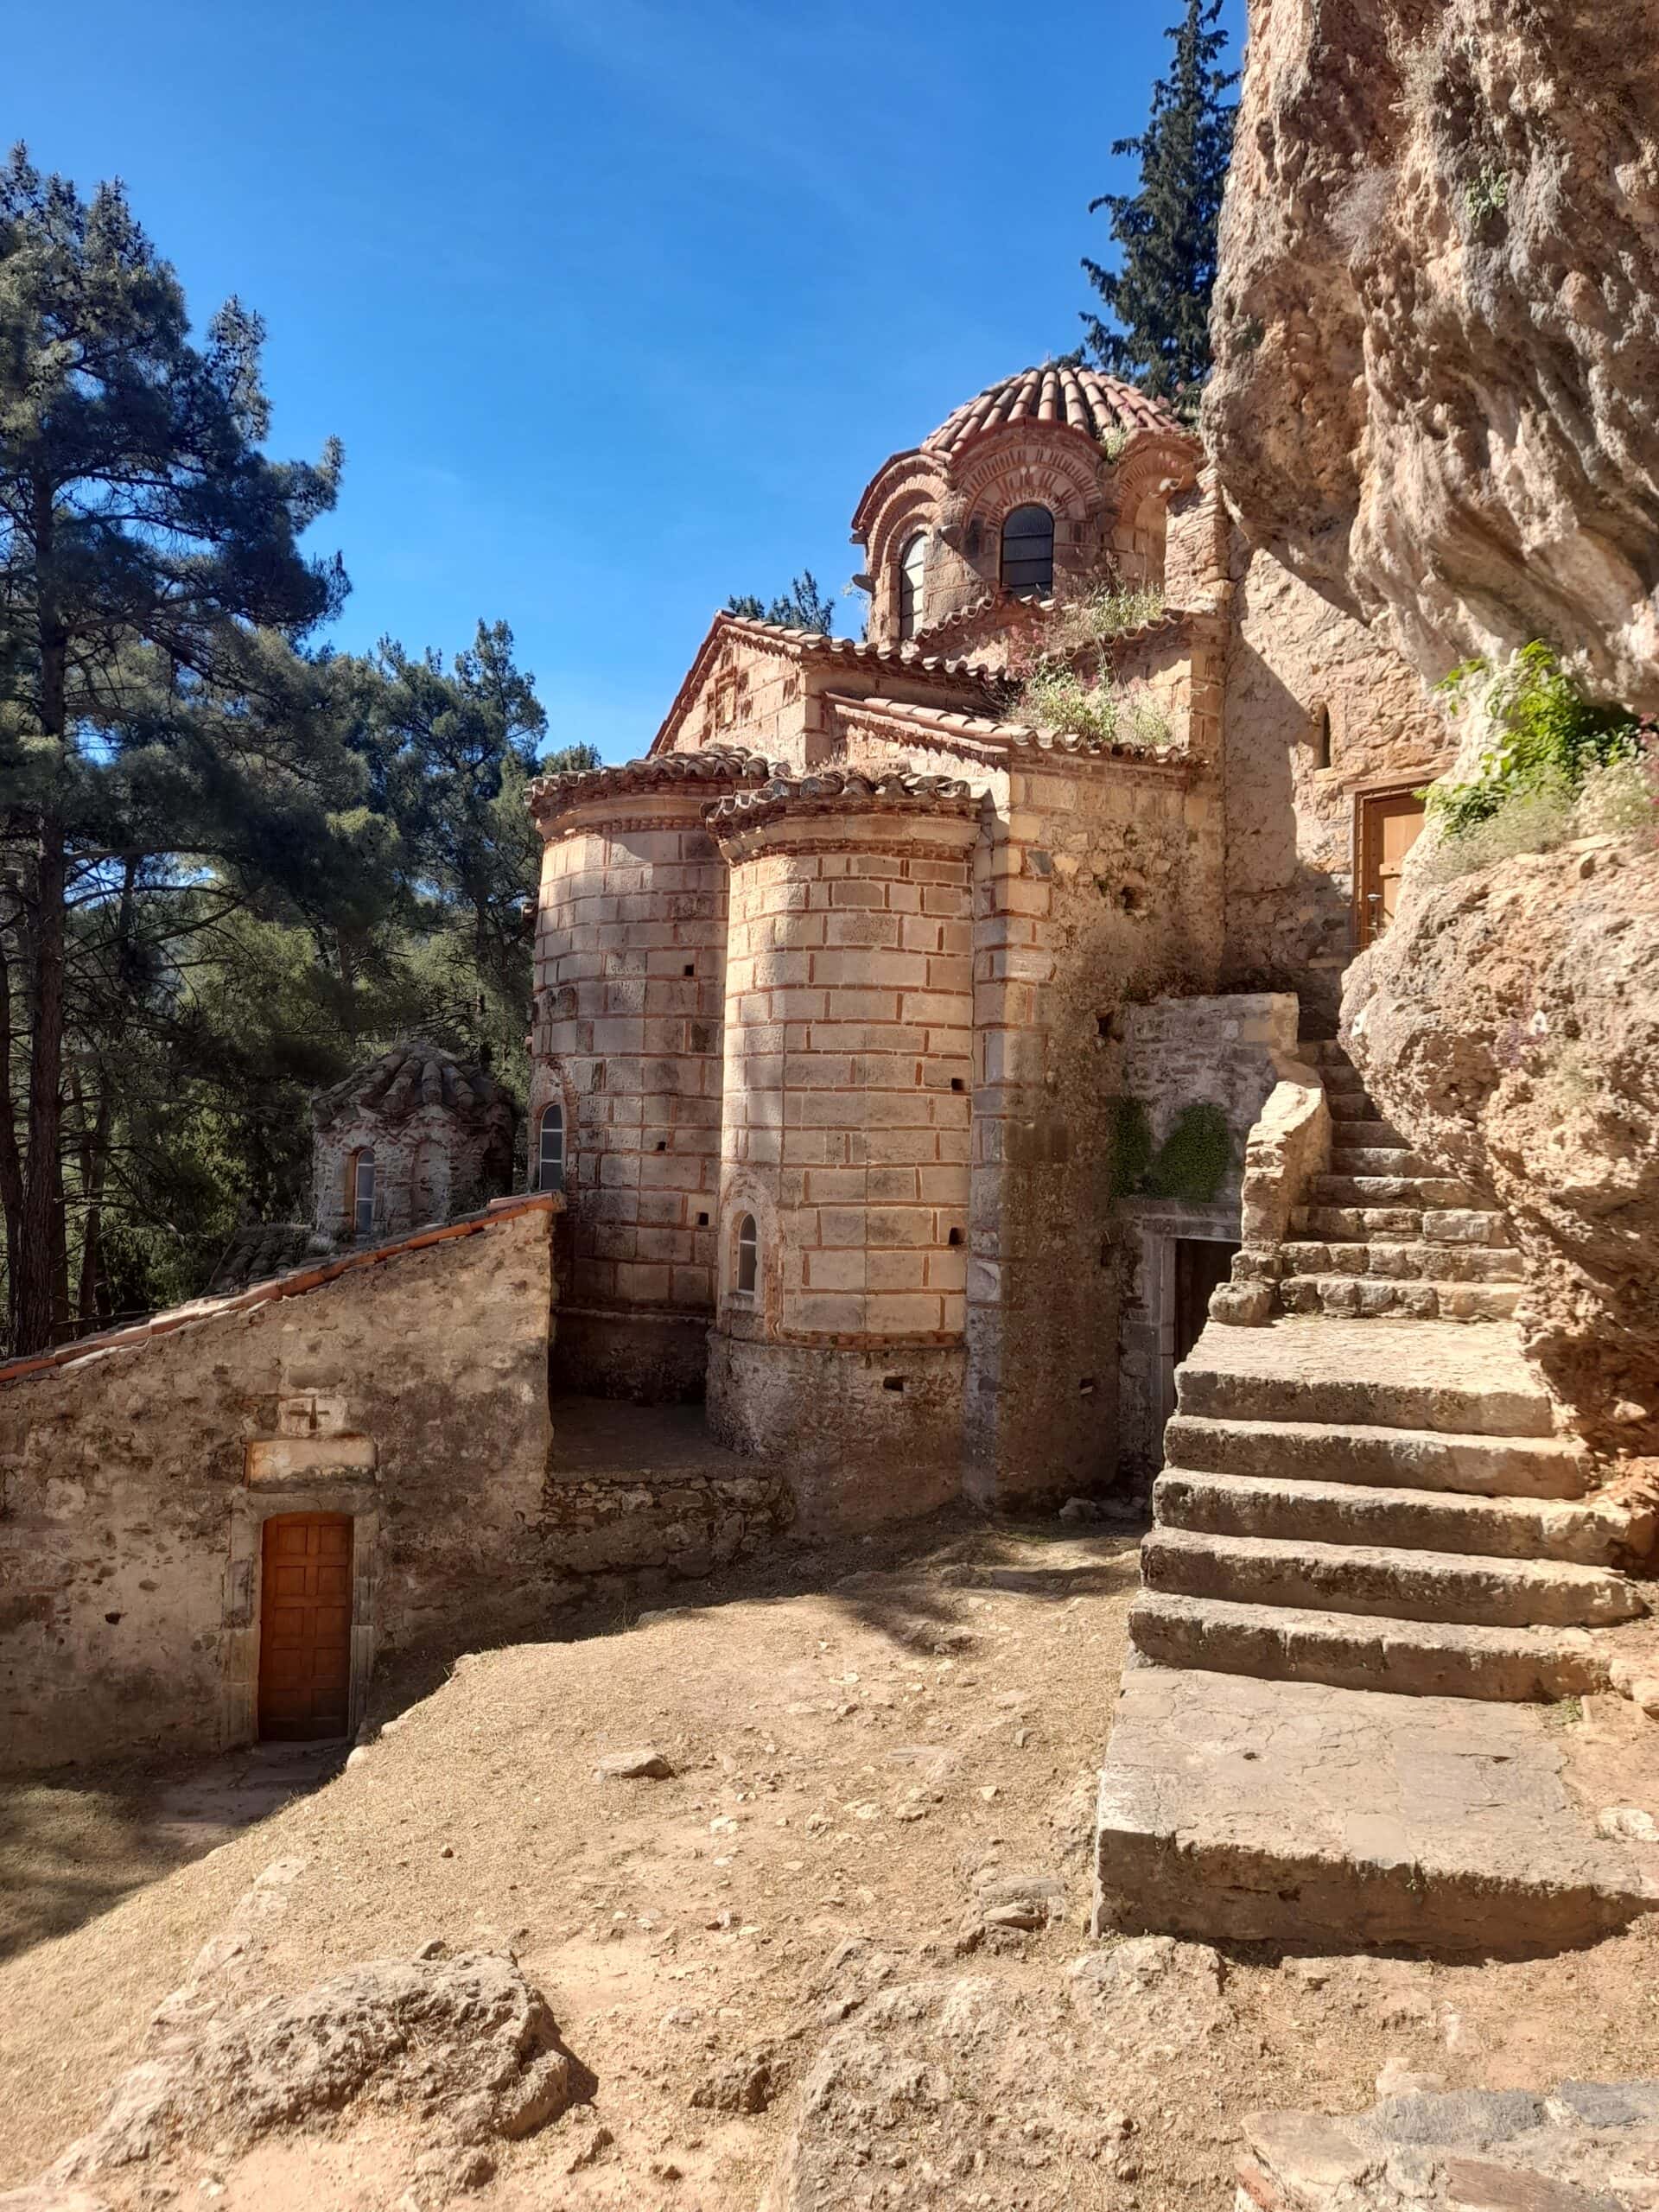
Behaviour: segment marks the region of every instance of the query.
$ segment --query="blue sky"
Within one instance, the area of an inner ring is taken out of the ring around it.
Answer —
[[[773,593],[805,565],[838,592],[857,564],[847,523],[868,477],[988,381],[1076,343],[1086,286],[1077,260],[1106,246],[1088,199],[1134,181],[1109,144],[1140,126],[1179,0],[1053,0],[1038,11],[976,0],[824,0],[810,10],[746,0],[86,0],[74,10],[20,9],[9,26],[5,133],[83,186],[120,174],[143,223],[181,272],[198,323],[232,290],[266,316],[275,451],[310,454],[333,432],[347,451],[343,496],[315,542],[342,550],[354,588],[335,637],[354,649],[389,630],[411,646],[465,644],[479,615],[511,621],[561,742],[585,738],[621,759],[647,745],[714,611],[730,591]],[[848,597],[837,627],[856,632],[863,601]],[[1243,0],[1228,0],[1226,21],[1241,35]]]

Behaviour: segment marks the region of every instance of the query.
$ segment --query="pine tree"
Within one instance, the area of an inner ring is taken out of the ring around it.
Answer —
[[[1102,313],[1085,312],[1086,349],[1096,365],[1191,414],[1212,362],[1208,320],[1216,272],[1217,227],[1236,110],[1223,98],[1238,77],[1217,66],[1228,40],[1217,27],[1222,0],[1188,0],[1183,19],[1166,32],[1175,48],[1172,69],[1154,86],[1150,118],[1144,134],[1113,143],[1114,157],[1135,156],[1141,162],[1140,186],[1134,194],[1108,194],[1090,201],[1090,213],[1106,209],[1122,265],[1113,271],[1086,257],[1082,264],[1102,302]]]
[[[828,635],[834,633],[834,601],[825,597],[810,569],[792,580],[791,591],[766,603],[755,594],[732,595],[726,603],[725,611],[737,616]]]
[[[337,562],[308,560],[298,538],[334,503],[340,457],[332,444],[316,466],[268,459],[258,321],[232,300],[193,345],[180,283],[133,219],[119,186],[104,185],[86,202],[66,179],[41,176],[19,147],[0,173],[0,1185],[15,1349],[32,1352],[50,1342],[68,1300],[64,1176],[79,1135],[86,1173],[112,1109],[77,1092],[77,1007],[104,971],[111,1005],[137,1003],[187,912],[239,903],[255,885],[283,881],[300,904],[349,885],[362,766],[344,746],[322,672],[297,650],[308,632],[337,607],[346,587]],[[116,1077],[118,1056],[106,1057],[92,1080]]]

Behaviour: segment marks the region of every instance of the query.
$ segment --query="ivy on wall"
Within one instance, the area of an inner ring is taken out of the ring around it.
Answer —
[[[1160,1146],[1154,1146],[1150,1116],[1144,1103],[1131,1096],[1112,1101],[1111,1180],[1114,1197],[1142,1196],[1205,1205],[1215,1202],[1234,1162],[1233,1140],[1224,1111],[1211,1102],[1200,1102],[1184,1107]]]

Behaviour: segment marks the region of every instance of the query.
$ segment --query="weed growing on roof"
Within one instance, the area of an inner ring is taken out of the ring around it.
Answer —
[[[1116,739],[1121,700],[1110,683],[1086,682],[1076,671],[1065,667],[1042,666],[1023,683],[1018,695],[1017,712],[1020,719],[1038,726],[1109,742]]]

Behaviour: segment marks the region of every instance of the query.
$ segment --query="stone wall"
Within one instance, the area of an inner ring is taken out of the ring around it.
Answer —
[[[1238,1245],[1243,1241],[1241,1191],[1247,1141],[1295,1046],[1300,1008],[1294,995],[1285,993],[1165,998],[1127,1007],[1115,1020],[1102,1077],[1122,1117],[1114,1147],[1115,1238],[1123,1291],[1119,1332],[1118,1478],[1127,1488],[1141,1489],[1161,1464],[1163,1427],[1173,1409],[1175,1244],[1179,1239]],[[1177,1152],[1171,1144],[1193,1109],[1212,1109],[1199,1141]],[[1220,1180],[1210,1188],[1211,1132],[1221,1145],[1214,1158]],[[1171,1173],[1159,1175],[1159,1160],[1173,1163]]]
[[[168,1317],[0,1383],[0,1758],[17,1768],[155,1749],[199,1751],[251,1739],[256,1726],[261,1527],[272,1513],[340,1511],[354,1517],[353,1711],[359,1713],[376,1653],[470,1629],[510,1599],[537,1610],[535,1531],[551,1439],[545,1382],[552,1294],[549,1200],[530,1200],[379,1258],[301,1274]]]
[[[1343,970],[1354,955],[1357,804],[1365,793],[1421,788],[1448,761],[1452,747],[1443,715],[1385,636],[1368,630],[1233,530],[1229,545],[1234,626],[1226,667],[1225,753],[1227,880],[1225,982],[1236,989],[1296,989],[1303,996],[1310,1034],[1334,1035]]]
[[[707,789],[626,793],[578,807],[550,836],[543,854],[530,1128],[550,1103],[563,1109],[566,1145],[564,1186],[570,1211],[569,1266],[555,1372],[563,1389],[667,1398],[700,1395],[715,1279],[727,886],[725,866],[701,820]]]
[[[937,808],[872,794],[794,795],[722,811],[715,824],[731,866],[718,1321],[709,1379],[715,1433],[747,1449],[777,1448],[804,1459],[871,1459],[899,1432],[929,1461],[958,1456],[959,1416],[942,1403],[925,1423],[904,1382],[849,1401],[834,1370],[889,1347],[947,1349],[959,1376],[967,1256],[965,1243],[973,1019],[969,874],[978,823],[965,795]],[[737,1237],[746,1218],[756,1224],[758,1271],[753,1291],[739,1281]]]
[[[1098,762],[1023,747],[1008,756],[1007,814],[976,860],[975,936],[976,1066],[965,1419],[970,1489],[989,1502],[1047,1502],[1109,1486],[1117,1462],[1117,1257],[1112,1247],[1111,1109],[1100,1055],[1116,1012],[1159,992],[1209,988],[1219,963],[1222,914],[1219,798],[1213,765],[1219,741],[1218,687],[1201,645],[1182,699],[1197,758]]]

